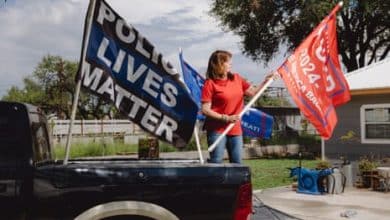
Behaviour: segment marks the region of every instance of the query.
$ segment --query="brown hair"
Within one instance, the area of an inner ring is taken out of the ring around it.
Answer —
[[[230,52],[222,50],[215,50],[211,55],[209,59],[207,71],[206,73],[206,77],[212,79],[216,79],[218,75],[222,74],[223,72],[223,64],[229,60],[230,58],[231,60],[232,55]],[[233,75],[232,73],[228,73],[228,79],[232,80],[233,79]]]

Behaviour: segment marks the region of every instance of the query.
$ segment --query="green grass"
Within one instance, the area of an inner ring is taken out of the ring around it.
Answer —
[[[121,155],[138,154],[138,144],[125,144],[122,142],[116,142],[109,144],[104,144],[100,142],[96,142],[94,143],[74,143],[70,148],[70,158],[88,157],[99,156]],[[55,159],[60,159],[58,160],[64,159],[65,155],[65,146],[61,145],[56,145],[58,146],[54,146],[54,151]],[[159,146],[160,152],[171,152],[176,150],[175,148],[164,143],[160,141]]]
[[[116,155],[130,154],[137,153],[138,149],[136,145],[123,144],[123,143],[104,144],[97,142],[95,143],[77,143],[73,144],[70,148],[70,158],[85,157],[99,156]],[[65,156],[65,147],[61,145],[54,147],[54,153],[56,159],[63,159]]]
[[[288,185],[293,182],[293,178],[289,178],[290,172],[287,168],[295,167],[299,165],[299,161],[294,159],[255,159],[253,160],[244,160],[244,164],[249,166],[251,170],[252,178],[252,185],[253,189],[262,189]],[[302,166],[308,168],[315,168],[317,163],[320,162],[317,160],[302,160]]]

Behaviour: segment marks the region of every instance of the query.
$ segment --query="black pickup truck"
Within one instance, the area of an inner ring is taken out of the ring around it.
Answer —
[[[207,219],[218,220],[241,220],[248,219],[252,210],[252,195],[250,171],[247,166],[228,164],[201,164],[193,160],[145,160],[116,158],[98,159],[77,159],[68,161],[67,165],[53,159],[46,119],[40,109],[28,104],[9,102],[0,102],[0,219],[76,219],[80,220],[89,219],[140,219],[144,220],[161,219],[203,220]]]

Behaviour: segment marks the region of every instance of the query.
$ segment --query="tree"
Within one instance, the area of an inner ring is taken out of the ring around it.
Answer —
[[[275,97],[265,94],[264,94],[255,102],[254,106],[259,107],[290,107],[291,105],[289,101],[284,97]]]
[[[278,53],[282,45],[287,46],[287,51],[290,52],[298,46],[302,41],[319,23],[331,10],[336,5],[338,1],[305,0],[276,0],[272,1],[264,0],[213,0],[212,3],[210,13],[219,20],[223,28],[230,30],[241,37],[242,50],[244,54],[256,61],[262,62],[266,64]],[[357,0],[346,0],[344,8],[338,12],[338,41],[339,51],[343,63],[349,72],[379,60],[386,58],[390,49],[390,4],[388,0],[377,0],[373,1]]]
[[[20,89],[14,86],[9,91],[2,99],[6,101],[16,101],[29,103],[38,106],[45,111],[46,114],[55,114],[58,118],[69,119],[73,100],[74,99],[75,77],[79,63],[65,60],[59,56],[46,55],[42,60],[31,75],[24,78],[24,88]],[[90,119],[96,118],[99,119],[105,116],[109,117],[113,107],[102,100],[93,95],[81,92],[78,105],[77,118]]]
[[[43,91],[39,85],[29,78],[26,78],[23,80],[25,87],[22,89],[17,88],[19,87],[13,86],[9,89],[7,94],[2,98],[2,100],[7,101],[16,101],[28,103],[35,103],[33,104],[41,103],[41,101],[40,101],[43,97],[44,96],[44,92]]]

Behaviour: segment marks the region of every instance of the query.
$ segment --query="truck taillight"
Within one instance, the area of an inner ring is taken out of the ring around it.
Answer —
[[[249,219],[249,215],[251,214],[252,210],[252,188],[251,183],[248,183],[241,186],[240,186],[235,206],[234,216],[233,220],[245,220]]]

